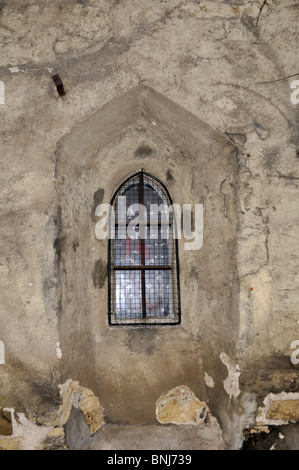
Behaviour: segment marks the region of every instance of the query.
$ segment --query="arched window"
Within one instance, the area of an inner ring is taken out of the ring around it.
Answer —
[[[177,232],[175,213],[169,193],[165,186],[156,178],[141,171],[128,179],[121,185],[112,198],[109,228],[109,252],[108,256],[109,294],[109,323],[117,325],[178,324],[180,320],[179,276],[178,261]]]

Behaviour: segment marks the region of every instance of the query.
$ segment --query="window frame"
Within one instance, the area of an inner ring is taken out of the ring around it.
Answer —
[[[110,211],[108,218],[108,231],[109,235],[108,240],[108,320],[109,326],[131,326],[135,327],[150,326],[178,326],[181,322],[181,310],[180,287],[179,255],[178,250],[178,236],[173,237],[173,244],[174,252],[172,255],[171,263],[168,265],[149,265],[145,264],[144,256],[145,250],[144,244],[147,239],[140,238],[141,248],[141,264],[134,266],[119,266],[114,264],[113,241],[110,236],[112,219]],[[172,300],[177,307],[177,311],[175,313],[176,321],[159,321],[158,317],[155,322],[152,318],[146,316],[146,308],[145,304],[146,300],[145,277],[145,272],[152,270],[168,270],[172,272],[173,282],[176,286],[176,292],[172,294]],[[126,319],[122,321],[113,319],[114,314],[114,293],[112,289],[112,277],[115,269],[141,273],[142,318],[137,321],[131,322]],[[114,208],[118,197],[121,193],[123,187],[138,177],[140,178],[139,204],[143,204],[144,177],[153,180],[167,197],[170,205],[172,205],[173,201],[167,188],[158,178],[151,174],[146,172],[142,169],[124,180],[118,187],[113,195],[109,207]],[[173,212],[172,229],[177,235],[177,222],[175,214]],[[116,226],[116,222],[114,219],[114,229]]]

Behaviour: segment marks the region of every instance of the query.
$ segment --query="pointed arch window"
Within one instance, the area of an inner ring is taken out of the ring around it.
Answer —
[[[110,215],[109,232],[108,272],[109,278],[109,323],[113,325],[139,325],[166,324],[171,325],[180,323],[180,305],[177,230],[175,213],[172,209],[172,200],[166,187],[155,177],[141,171],[125,181],[118,189],[114,195],[111,202],[112,211]]]

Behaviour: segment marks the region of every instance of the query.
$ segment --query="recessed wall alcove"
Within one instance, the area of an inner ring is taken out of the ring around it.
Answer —
[[[151,88],[139,86],[112,101],[77,125],[59,143],[56,153],[56,207],[57,233],[54,243],[59,281],[59,332],[60,336],[62,380],[72,379],[89,388],[99,397],[108,422],[117,423],[146,424],[155,422],[155,402],[162,394],[179,385],[186,384],[202,400],[207,400],[214,415],[221,415],[221,409],[227,407],[228,395],[223,389],[223,383],[228,371],[219,358],[221,352],[233,354],[238,327],[238,285],[235,277],[236,257],[236,236],[238,224],[237,197],[237,172],[236,149],[224,136],[166,97]],[[165,184],[175,204],[204,204],[204,236],[202,249],[195,251],[184,250],[185,239],[179,240],[180,291],[181,299],[181,324],[172,326],[159,325],[132,327],[128,326],[114,327],[108,324],[108,297],[107,268],[108,240],[98,240],[95,234],[95,209],[99,203],[109,203],[115,191],[126,178],[142,168]],[[214,381],[214,388],[207,387],[204,379],[205,371]]]

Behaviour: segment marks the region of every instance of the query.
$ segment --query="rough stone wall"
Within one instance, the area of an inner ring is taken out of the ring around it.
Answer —
[[[220,265],[228,275],[223,318],[217,295],[204,297],[205,312],[201,308],[201,301],[185,300],[186,337],[188,343],[192,328],[203,337],[210,326],[209,341],[192,339],[187,372],[175,374],[151,395],[152,413],[155,417],[154,403],[161,395],[187,378],[190,386],[200,400],[208,400],[212,414],[217,416],[229,447],[241,447],[244,427],[286,425],[290,421],[297,421],[298,367],[290,361],[291,343],[299,338],[297,309],[298,297],[298,103],[291,101],[292,85],[298,73],[298,3],[294,0],[183,1],[179,0],[114,2],[101,0],[9,1],[0,1],[0,80],[5,84],[5,104],[0,104],[1,123],[0,338],[5,348],[5,364],[0,364],[0,407],[14,409],[35,423],[52,426],[61,403],[59,385],[69,379],[80,380],[81,385],[92,389],[101,402],[101,393],[107,397],[112,386],[96,373],[98,369],[105,375],[105,361],[109,364],[104,339],[114,341],[115,329],[103,336],[106,325],[105,312],[99,323],[101,330],[96,331],[98,302],[105,302],[105,249],[100,257],[93,253],[93,282],[104,289],[102,294],[89,293],[90,286],[81,285],[74,298],[91,300],[91,307],[81,310],[78,334],[68,299],[71,295],[71,281],[60,262],[66,252],[68,266],[76,271],[76,261],[65,248],[69,245],[75,254],[80,252],[76,239],[59,238],[68,220],[59,208],[74,200],[80,188],[90,215],[95,193],[105,187],[106,202],[121,177],[119,159],[107,177],[107,166],[114,156],[115,142],[111,139],[102,145],[105,171],[94,168],[90,187],[87,171],[75,175],[80,185],[73,188],[70,181],[63,185],[63,162],[58,156],[68,138],[76,151],[76,132],[82,127],[85,133],[79,149],[88,153],[88,141],[93,142],[92,126],[89,135],[85,124],[109,103],[140,87],[146,87],[181,108],[202,123],[203,128],[231,148],[238,171],[225,165],[207,170],[208,182],[205,187],[199,174],[200,150],[190,179],[191,165],[184,171],[179,149],[200,143],[200,135],[175,147],[172,139],[171,156],[161,161],[157,152],[149,166],[152,171],[157,170],[179,199],[180,195],[174,170],[180,168],[178,180],[188,195],[188,186],[193,180],[193,194],[220,216],[216,219],[232,242],[221,247]],[[188,272],[185,258],[185,277],[181,279],[185,299],[189,288],[199,296],[199,286],[210,285],[219,277],[219,264],[200,263],[204,252],[196,254],[196,267]],[[136,129],[125,127],[117,145],[119,158],[122,149],[135,151],[144,139]],[[132,348],[130,358],[142,344],[131,332],[121,333]],[[56,73],[61,77],[67,95],[59,97],[51,76]],[[161,143],[165,156],[167,127],[163,139],[148,137],[155,151]],[[149,348],[158,347],[159,342],[148,330],[146,342]],[[138,158],[130,158],[124,165],[129,173],[136,168]],[[184,359],[184,332],[180,330],[181,343],[176,352]],[[131,417],[135,414],[129,393],[126,398]],[[121,414],[106,407],[113,422]],[[83,356],[92,352],[88,369]],[[85,226],[89,247],[92,235]],[[212,219],[206,224],[212,234]],[[111,131],[118,134],[111,119]],[[227,219],[233,213],[233,225]],[[74,361],[68,361],[74,349]],[[229,261],[232,251],[237,258]],[[214,312],[209,326],[209,312]],[[145,356],[143,364],[151,367]],[[99,258],[104,265],[95,265]],[[148,409],[144,415],[150,421]]]

